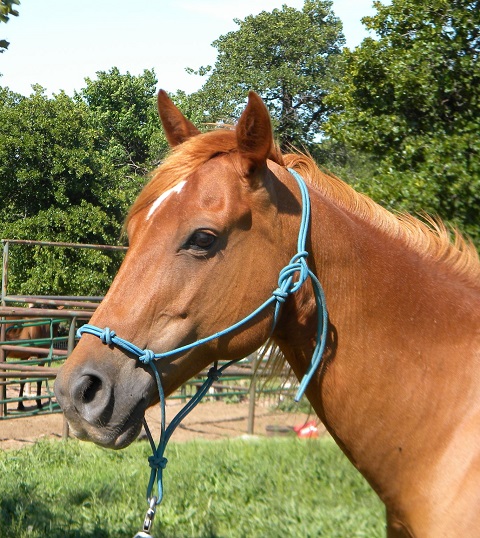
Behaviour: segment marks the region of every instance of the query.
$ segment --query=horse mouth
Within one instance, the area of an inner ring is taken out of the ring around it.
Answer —
[[[85,441],[92,442],[102,447],[117,450],[125,448],[135,441],[142,430],[143,420],[146,406],[140,401],[131,413],[130,413],[124,421],[119,423],[95,424],[90,423],[84,418],[74,409],[64,409],[64,414],[68,422],[72,434],[81,441]]]

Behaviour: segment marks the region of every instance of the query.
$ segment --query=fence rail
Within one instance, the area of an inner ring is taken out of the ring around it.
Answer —
[[[0,419],[14,418],[28,415],[61,412],[55,399],[51,383],[56,377],[57,366],[64,361],[69,352],[74,346],[73,335],[70,347],[67,342],[67,349],[59,349],[69,337],[59,335],[59,325],[64,324],[66,328],[70,322],[77,320],[75,316],[69,317],[68,312],[63,312],[60,318],[58,309],[47,310],[56,317],[45,317],[46,309],[2,306],[1,311],[0,327]],[[28,331],[41,327],[40,332],[32,338]],[[28,389],[33,386],[38,387],[35,396]],[[25,407],[32,403],[36,403],[34,408]],[[24,337],[26,332],[31,337]]]

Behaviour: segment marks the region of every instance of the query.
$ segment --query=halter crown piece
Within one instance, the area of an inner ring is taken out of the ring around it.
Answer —
[[[142,363],[147,364],[152,368],[159,392],[161,417],[160,439],[157,447],[144,418],[144,425],[153,453],[148,459],[152,471],[147,488],[147,500],[149,505],[142,530],[135,537],[150,536],[150,529],[155,513],[156,506],[161,503],[163,496],[163,470],[168,462],[163,453],[172,433],[189,412],[197,405],[212,385],[222,374],[225,369],[240,359],[233,360],[219,367],[216,361],[210,370],[206,380],[200,389],[176,416],[166,429],[165,397],[155,360],[164,358],[184,352],[234,331],[250,321],[270,305],[274,304],[273,331],[279,318],[281,307],[289,295],[296,292],[309,277],[311,279],[318,313],[316,343],[310,364],[299,385],[294,401],[299,402],[320,364],[326,343],[328,319],[324,292],[318,279],[308,266],[306,260],[308,254],[306,247],[310,217],[310,201],[307,187],[304,180],[295,170],[287,168],[299,184],[302,200],[302,213],[297,244],[297,252],[286,266],[279,273],[278,286],[267,300],[249,315],[229,327],[214,334],[178,348],[161,353],[156,353],[148,349],[141,349],[132,343],[117,336],[115,332],[109,328],[102,329],[90,324],[83,325],[77,332],[78,338],[86,333],[99,337],[102,343],[115,346],[137,357]],[[152,492],[156,480],[157,484],[157,495],[153,497]],[[298,275],[295,282],[294,275]]]

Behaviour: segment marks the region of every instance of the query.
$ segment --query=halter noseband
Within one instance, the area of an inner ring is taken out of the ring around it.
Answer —
[[[286,266],[279,272],[278,287],[272,293],[271,297],[246,317],[227,328],[212,335],[183,346],[161,353],[155,353],[151,350],[139,348],[134,344],[116,335],[115,331],[107,327],[103,329],[90,324],[83,325],[77,332],[78,338],[86,333],[99,337],[103,344],[115,346],[137,357],[142,363],[150,365],[153,371],[159,392],[161,412],[161,428],[159,445],[155,445],[145,420],[144,425],[154,455],[148,459],[152,469],[147,491],[148,509],[144,524],[144,531],[149,531],[155,512],[155,506],[161,502],[163,496],[162,473],[167,461],[163,455],[167,443],[173,432],[183,419],[201,400],[216,379],[222,375],[223,371],[238,360],[233,360],[218,368],[216,361],[208,374],[207,379],[198,392],[174,418],[167,428],[165,428],[165,397],[155,360],[182,353],[232,332],[249,322],[270,305],[274,304],[273,332],[279,317],[281,306],[290,294],[295,293],[310,276],[312,284],[318,313],[316,343],[310,364],[300,383],[295,399],[298,403],[320,363],[326,344],[328,317],[323,289],[318,279],[308,266],[306,260],[308,254],[306,247],[310,217],[310,201],[307,187],[302,177],[295,170],[287,168],[299,184],[302,200],[302,213],[297,244],[297,252]],[[158,497],[151,496],[155,480],[157,478]],[[298,272],[298,280],[292,280]]]

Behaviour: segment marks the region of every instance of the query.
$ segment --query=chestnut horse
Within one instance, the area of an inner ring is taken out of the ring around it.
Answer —
[[[273,143],[270,115],[260,98],[253,92],[235,130],[219,130],[202,134],[181,114],[163,91],[158,96],[159,113],[172,151],[133,204],[126,223],[130,247],[112,286],[90,322],[101,328],[108,327],[140,348],[166,352],[210,336],[246,317],[267,299],[276,288],[279,272],[295,254],[302,204],[299,187],[288,167],[300,174],[307,183],[311,204],[311,221],[306,246],[309,267],[323,284],[328,308],[328,335],[323,360],[306,389],[307,398],[345,454],[371,485],[386,506],[388,537],[476,537],[480,536],[480,266],[476,250],[456,234],[454,245],[442,224],[417,222],[412,216],[394,216],[335,177],[321,172],[308,156],[281,154]],[[159,400],[152,371],[127,352],[90,334],[85,334],[57,377],[55,392],[75,435],[106,447],[122,448],[139,434],[145,409]],[[167,395],[215,360],[247,357],[271,337],[299,380],[307,372],[315,345],[318,314],[310,279],[295,294],[288,295],[272,332],[274,308],[270,306],[233,332],[155,362]]]
[[[23,318],[23,319],[6,325],[6,341],[39,340],[51,339],[51,322],[48,320],[43,323],[37,318]],[[28,360],[39,359],[39,354],[31,351],[23,349],[23,345],[18,345],[14,352],[10,350],[5,352],[6,356],[13,359]],[[37,393],[36,404],[38,409],[42,409],[41,397],[41,381],[37,381]],[[25,382],[20,382],[19,398],[23,397]],[[17,409],[24,412],[25,408],[23,401],[19,401]]]

